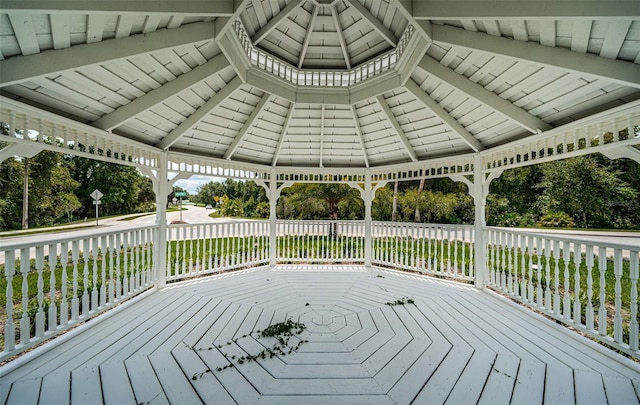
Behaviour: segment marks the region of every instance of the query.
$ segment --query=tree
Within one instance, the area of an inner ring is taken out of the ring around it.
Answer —
[[[616,205],[621,202],[637,200],[638,192],[621,179],[621,173],[614,168],[612,164],[605,165],[592,155],[541,164],[542,180],[536,187],[541,192],[536,203],[543,215],[552,212],[564,212],[571,216],[577,227],[608,227],[612,224],[619,223],[619,214]]]

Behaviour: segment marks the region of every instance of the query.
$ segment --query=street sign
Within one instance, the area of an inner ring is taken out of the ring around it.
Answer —
[[[185,192],[175,192],[175,196],[178,197],[186,197],[187,195],[187,193]]]
[[[98,206],[102,204],[101,203],[100,199],[103,197],[103,193],[97,189],[95,189],[90,195],[93,199],[93,205],[95,205],[96,209],[95,208],[96,214],[96,227],[98,224]]]
[[[96,189],[89,195],[95,200],[99,200],[103,197],[103,193],[101,192],[97,189]]]

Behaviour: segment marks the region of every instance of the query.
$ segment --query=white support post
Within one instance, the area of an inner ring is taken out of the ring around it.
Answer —
[[[267,194],[269,198],[270,208],[269,225],[269,263],[272,267],[276,265],[276,261],[277,251],[276,247],[277,239],[277,222],[276,211],[279,192],[277,185],[275,171],[271,171],[269,187]]]
[[[364,248],[365,260],[365,266],[371,266],[372,260],[372,207],[373,193],[371,181],[371,174],[369,170],[366,171],[364,189],[362,193],[365,209],[365,244]]]
[[[474,175],[473,190],[469,189],[474,199],[475,209],[475,277],[474,284],[476,288],[484,289],[487,278],[486,276],[487,272],[486,247],[484,232],[486,222],[485,215],[486,196],[484,192],[484,176],[482,172],[482,157],[478,152],[474,158]]]
[[[157,212],[156,210],[156,230],[157,234],[155,240],[154,259],[154,263],[156,279],[156,287],[159,289],[164,288],[166,284],[166,275],[167,227],[167,197],[169,193],[168,166],[168,153],[164,150],[160,155],[160,162],[155,183]]]

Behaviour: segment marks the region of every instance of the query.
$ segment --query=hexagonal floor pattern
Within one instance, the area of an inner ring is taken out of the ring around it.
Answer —
[[[497,295],[477,290],[471,286],[402,272],[358,266],[280,266],[229,273],[174,284],[134,302],[55,346],[42,350],[42,354],[3,376],[1,402],[14,403],[145,403],[270,403],[274,404],[341,403],[506,403],[579,402],[600,399],[605,403],[638,403],[639,382],[638,365],[610,353]],[[266,351],[278,345],[274,337],[260,337],[256,332],[289,319],[306,325],[301,333],[290,338],[291,353],[271,355]],[[238,360],[261,352],[267,355],[254,361]]]

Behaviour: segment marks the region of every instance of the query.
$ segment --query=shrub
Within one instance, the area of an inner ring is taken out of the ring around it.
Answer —
[[[544,227],[562,228],[573,227],[575,226],[573,219],[567,214],[563,212],[548,212],[537,222],[537,226]]]

